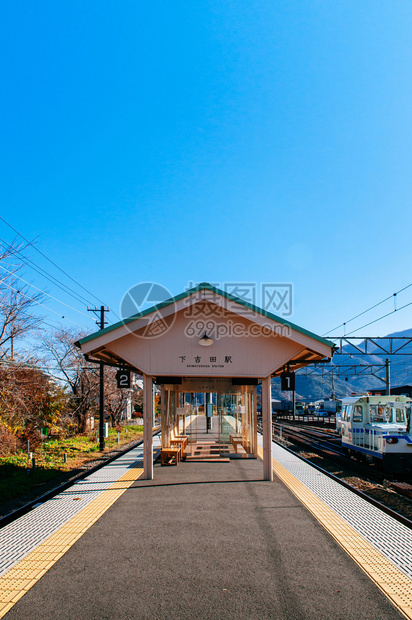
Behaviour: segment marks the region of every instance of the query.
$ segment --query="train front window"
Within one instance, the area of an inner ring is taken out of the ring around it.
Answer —
[[[380,405],[370,405],[370,422],[376,422],[381,424],[390,423],[392,422],[392,407],[378,404]]]
[[[388,407],[384,407],[384,414],[385,418],[384,421],[388,423],[391,423],[392,421],[392,407],[386,406]]]
[[[399,423],[405,423],[405,413],[403,408],[396,408],[395,412],[396,422]]]
[[[356,405],[354,406],[353,415],[353,422],[362,422],[362,406],[360,405]]]
[[[385,414],[385,409],[386,408],[381,405],[371,405],[370,408],[370,420],[373,424],[373,422],[383,423],[387,422],[387,420]]]

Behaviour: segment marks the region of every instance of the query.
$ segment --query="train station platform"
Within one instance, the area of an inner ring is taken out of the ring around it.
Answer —
[[[367,539],[366,524],[370,518],[362,504],[346,505],[347,515],[341,515],[339,505],[330,506],[339,493],[302,462],[274,444],[275,482],[263,481],[261,461],[250,459],[233,459],[220,462],[180,462],[178,466],[162,467],[156,463],[154,480],[141,480],[141,449],[136,449],[65,492],[0,530],[0,616],[10,620],[86,619],[227,618],[274,618],[278,620],[353,619],[388,620],[411,617],[412,583],[407,562],[408,549],[399,550],[404,565],[389,557],[381,539],[398,534],[398,530],[380,531],[373,516],[377,545]],[[401,535],[393,546],[403,547],[408,541],[408,531]],[[349,514],[351,508],[365,531],[361,534]]]

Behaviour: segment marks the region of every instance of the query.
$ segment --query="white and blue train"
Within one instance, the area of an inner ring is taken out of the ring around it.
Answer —
[[[346,453],[368,461],[372,461],[381,465],[384,470],[390,473],[406,473],[412,471],[411,399],[405,396],[377,396],[363,395],[342,399],[341,419],[337,419],[337,427],[342,439],[342,446]]]

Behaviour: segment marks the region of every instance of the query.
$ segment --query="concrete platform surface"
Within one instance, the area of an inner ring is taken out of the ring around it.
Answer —
[[[262,481],[262,461],[240,459],[225,463],[181,463],[177,466],[163,467],[155,464],[154,481],[137,480],[120,498],[14,606],[6,615],[7,620],[74,620],[191,618],[208,619],[272,618],[278,620],[359,620],[389,620],[403,617],[372,582],[285,486],[278,480],[272,483]]]

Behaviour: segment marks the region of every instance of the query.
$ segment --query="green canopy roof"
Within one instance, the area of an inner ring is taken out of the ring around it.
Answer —
[[[290,322],[259,307],[249,303],[206,282],[204,282],[174,297],[159,303],[154,306],[120,321],[79,340],[75,344],[78,346],[111,332],[140,318],[148,315],[158,310],[190,296],[202,290],[208,290],[225,298],[246,307],[263,316],[290,327],[292,329],[318,341],[330,347],[334,347],[334,343]]]

